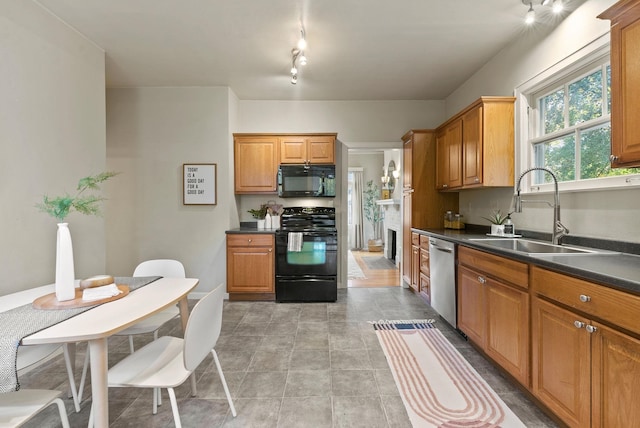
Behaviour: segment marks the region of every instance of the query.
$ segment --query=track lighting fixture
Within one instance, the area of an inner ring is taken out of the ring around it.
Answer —
[[[308,61],[305,55],[304,51],[307,46],[306,38],[304,28],[301,28],[301,36],[297,44],[297,47],[295,47],[291,50],[292,56],[292,65],[290,71],[292,77],[290,82],[295,85],[297,83],[299,70],[297,65],[305,66]]]
[[[529,25],[533,24],[535,21],[535,11],[534,11],[532,3],[530,3],[529,6],[530,6],[528,11],[525,16],[525,23]]]
[[[525,16],[525,23],[529,25],[535,23],[536,19],[536,12],[533,5],[538,2],[534,0],[520,0],[524,5],[528,6],[528,10]],[[541,0],[539,4],[541,6],[550,6],[554,14],[558,14],[562,12],[564,8],[564,0]]]

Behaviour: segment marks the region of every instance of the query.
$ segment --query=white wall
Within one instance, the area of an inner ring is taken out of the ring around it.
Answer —
[[[609,31],[610,21],[597,19],[596,16],[613,4],[616,0],[588,0],[576,10],[555,30],[549,33],[527,33],[507,47],[468,80],[447,99],[447,116],[451,116],[481,95],[513,95],[514,88],[529,80]],[[637,226],[637,213],[640,209],[640,188],[611,191],[592,191],[561,194],[562,219],[573,235],[587,236],[633,242],[640,242],[640,230]],[[460,209],[468,223],[489,224],[480,217],[488,215],[494,209],[511,210],[513,189],[460,191]],[[552,209],[542,205],[526,205],[521,214],[512,215],[516,228],[551,232],[552,218]],[[552,201],[551,194],[538,198]],[[526,199],[536,199],[534,195]]]
[[[34,208],[44,195],[57,196],[74,192],[80,178],[103,171],[105,167],[104,52],[72,30],[31,1],[17,0],[3,0],[0,9],[0,158],[0,222],[3,226],[2,241],[0,248],[0,269],[2,276],[0,295],[23,289],[55,282],[56,220]],[[75,254],[76,277],[84,277],[105,272],[105,241],[104,220],[100,217],[87,217],[75,213],[68,216]]]
[[[307,132],[337,132],[339,140],[351,148],[354,142],[400,142],[403,135],[411,128],[434,128],[445,120],[444,101],[256,101],[248,100],[239,102],[240,115],[239,122],[240,128],[233,132],[267,132],[284,133]]]
[[[236,119],[234,109],[237,100],[227,87],[191,88],[148,88],[108,89],[107,94],[107,155],[109,168],[121,172],[122,179],[113,182],[113,197],[108,202],[107,233],[107,267],[109,272],[118,275],[129,275],[140,261],[157,258],[174,258],[183,262],[188,276],[200,279],[199,292],[209,291],[222,282],[226,282],[226,256],[225,231],[238,224],[232,182],[232,143],[229,127]],[[182,167],[183,163],[217,163],[217,206],[183,205],[182,184]]]

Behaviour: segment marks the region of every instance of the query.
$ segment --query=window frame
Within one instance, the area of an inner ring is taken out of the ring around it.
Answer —
[[[569,127],[547,134],[530,138],[531,133],[540,128],[537,100],[545,93],[549,94],[563,86],[591,74],[598,63],[602,66],[603,59],[609,59],[610,53],[609,33],[607,33],[596,40],[520,85],[514,91],[516,98],[516,160],[517,178],[524,171],[534,166],[534,145],[542,141],[547,141],[551,138],[575,134],[576,127],[590,129],[610,121],[610,113],[607,108],[607,99],[603,99],[606,114],[596,119],[589,120],[587,127],[583,123]],[[606,177],[559,182],[558,187],[561,192],[588,191],[627,188],[640,186],[640,174],[630,174],[628,175]],[[533,175],[529,174],[521,179],[521,194],[550,193],[554,191],[554,183],[532,184]],[[603,83],[607,77],[603,74]]]

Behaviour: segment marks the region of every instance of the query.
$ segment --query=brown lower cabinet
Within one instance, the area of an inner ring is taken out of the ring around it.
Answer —
[[[640,426],[640,407],[637,400],[640,395],[640,340],[633,336],[640,334],[637,316],[640,312],[640,297],[533,266],[532,273],[532,282],[536,295],[532,304],[532,393],[570,427],[623,427]],[[621,331],[617,325],[632,326],[632,332]]]
[[[458,255],[458,328],[491,359],[531,392],[533,396],[567,426],[585,428],[640,427],[640,322],[640,296],[549,270],[538,266],[483,252],[460,245]]]
[[[529,315],[528,266],[524,263],[510,260],[460,246],[458,258],[458,327],[473,342],[499,365],[525,386],[529,386]]]
[[[275,300],[275,245],[274,236],[270,234],[227,234],[227,291],[230,296],[230,300]]]
[[[419,255],[420,253],[419,262],[419,281],[420,295],[424,298],[426,302],[430,304],[431,300],[430,281],[429,239],[427,235],[419,235]]]

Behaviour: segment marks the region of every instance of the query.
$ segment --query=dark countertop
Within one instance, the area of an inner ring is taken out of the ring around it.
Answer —
[[[435,229],[424,230],[412,229],[414,232],[443,239],[472,248],[536,265],[564,273],[613,288],[640,295],[640,255],[618,252],[582,254],[539,255],[533,256],[509,250],[494,247],[480,241],[470,239],[487,238],[486,234],[474,231]],[[615,248],[607,248],[606,250],[615,251]]]
[[[226,230],[225,234],[275,234],[275,232],[279,229],[258,229],[254,227],[242,227],[233,229],[229,230]]]

